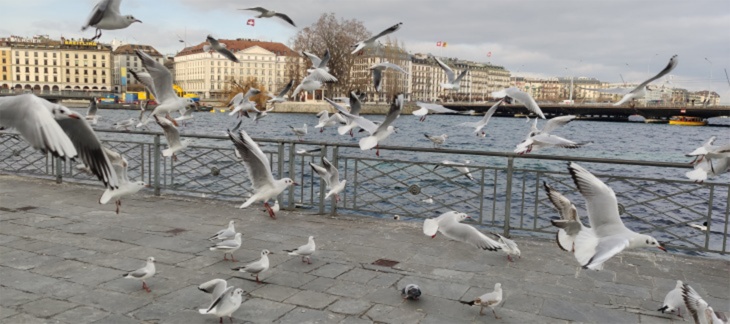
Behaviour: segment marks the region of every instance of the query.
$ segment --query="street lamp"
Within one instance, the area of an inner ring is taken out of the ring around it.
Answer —
[[[704,59],[710,64],[709,78],[708,81],[707,97],[706,99],[709,104],[709,101],[710,95],[712,80],[712,63],[709,59],[705,57]]]

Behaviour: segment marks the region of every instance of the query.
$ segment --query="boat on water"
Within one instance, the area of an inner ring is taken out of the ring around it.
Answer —
[[[665,119],[658,119],[650,118],[646,118],[644,121],[644,123],[651,124],[665,124],[669,123],[669,120]]]
[[[704,126],[708,124],[707,120],[699,117],[683,116],[674,116],[670,118],[669,123],[670,125],[693,126]]]

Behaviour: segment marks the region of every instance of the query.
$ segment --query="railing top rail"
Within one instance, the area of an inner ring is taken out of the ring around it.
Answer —
[[[540,160],[565,161],[592,163],[603,163],[624,165],[645,166],[688,169],[692,168],[689,164],[669,162],[615,159],[584,157],[549,155],[534,154],[522,155],[511,152],[478,151],[469,150],[447,149],[435,149],[426,147],[380,146],[380,150],[452,154],[510,158]],[[258,138],[254,137],[253,139],[258,142],[269,143],[279,143],[303,145],[326,146],[332,146],[352,148],[359,148],[358,144],[321,141],[299,141],[295,139],[267,138]],[[117,133],[141,135],[165,135],[161,132],[139,131],[107,130],[108,129],[97,129],[96,131],[102,133]],[[225,140],[227,136],[217,135],[189,134],[181,134],[182,136],[190,138],[212,139]]]

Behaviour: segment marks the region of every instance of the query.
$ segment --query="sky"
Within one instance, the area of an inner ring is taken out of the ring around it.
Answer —
[[[100,41],[109,42],[115,38],[131,43],[151,45],[163,53],[174,54],[183,48],[180,37],[192,45],[202,42],[209,33],[218,39],[251,38],[281,42],[288,45],[298,29],[311,25],[325,12],[333,12],[337,17],[360,20],[374,34],[398,22],[403,22],[402,28],[393,35],[411,53],[430,53],[504,66],[515,75],[533,77],[556,77],[560,76],[593,77],[606,82],[639,83],[660,71],[675,53],[679,58],[679,65],[671,74],[672,86],[695,90],[710,89],[721,94],[721,103],[730,104],[730,82],[726,77],[726,69],[730,69],[730,0],[702,0],[696,1],[674,0],[477,0],[473,1],[451,0],[446,8],[443,1],[429,0],[372,0],[362,1],[340,0],[277,0],[259,1],[237,0],[123,0],[120,11],[143,21],[123,30],[105,31]],[[68,38],[93,37],[94,30],[80,31],[97,0],[1,0],[3,9],[0,13],[0,37],[11,35],[24,36],[46,34],[53,38]],[[254,17],[255,12],[236,9],[261,6],[288,14],[297,25],[297,29],[277,19],[257,19],[254,27],[245,25],[247,20]],[[438,41],[448,42],[447,48],[436,47]],[[654,83],[660,85],[667,80]]]

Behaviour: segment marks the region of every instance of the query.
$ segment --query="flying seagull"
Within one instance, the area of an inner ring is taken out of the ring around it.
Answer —
[[[446,74],[447,78],[447,82],[439,85],[446,90],[458,90],[460,87],[460,82],[463,77],[465,77],[468,72],[468,69],[464,69],[457,77],[455,73],[451,68],[436,57],[430,54],[428,55],[434,58],[437,63]]]
[[[574,243],[575,239],[579,232],[583,230],[584,226],[581,221],[574,204],[559,192],[545,182],[543,182],[544,187],[548,197],[551,202],[560,215],[560,219],[554,220],[556,219],[551,220],[552,225],[559,228],[558,232],[556,234],[556,241],[558,245],[563,251],[575,252]]]
[[[389,68],[402,73],[408,76],[409,73],[401,67],[393,63],[385,62],[386,61],[376,64],[369,68],[373,73],[373,78],[374,88],[376,92],[382,92],[382,76],[383,72]]]
[[[423,229],[424,234],[433,238],[439,233],[451,239],[469,244],[483,250],[496,251],[502,248],[502,244],[492,239],[480,232],[474,227],[460,222],[471,217],[465,214],[454,211],[450,211],[443,214],[438,217],[424,220]]]
[[[173,89],[173,78],[171,73],[163,64],[156,61],[146,53],[140,50],[136,50],[135,53],[140,59],[144,67],[148,72],[152,81],[152,85],[143,84],[149,89],[154,88],[153,93],[158,104],[151,114],[154,115],[165,116],[175,111],[179,111],[190,105],[195,105],[195,102],[190,98],[179,98]]]
[[[190,140],[181,140],[179,130],[174,126],[173,122],[164,117],[158,117],[157,115],[153,115],[157,123],[162,129],[168,144],[168,148],[161,151],[164,157],[168,157],[172,156],[173,160],[178,160],[175,153],[186,148],[189,144]]]
[[[413,116],[420,116],[419,121],[424,122],[429,112],[439,113],[443,114],[444,113],[458,113],[457,111],[447,108],[442,105],[432,103],[416,102],[416,105],[421,108],[412,112]]]
[[[366,40],[356,43],[353,47],[354,49],[351,54],[355,54],[361,50],[366,48],[370,48],[375,46],[377,39],[384,36],[392,33],[398,30],[401,26],[403,22],[400,22],[374,36]]]
[[[324,99],[337,109],[343,116],[348,121],[356,124],[364,130],[368,132],[370,136],[360,139],[359,144],[361,150],[368,150],[378,146],[379,142],[384,140],[396,130],[391,124],[400,116],[402,110],[404,99],[403,93],[395,97],[395,98],[385,119],[380,125],[377,125],[371,121],[363,117],[350,114],[346,109],[327,98]],[[379,156],[379,148],[376,151],[376,156]]]
[[[205,52],[209,52],[207,51],[213,50],[217,52],[226,58],[236,63],[240,63],[237,57],[231,51],[226,48],[226,44],[221,43],[210,35],[208,35],[206,39],[208,41],[208,45],[204,45],[203,50]]]
[[[123,29],[135,22],[142,22],[130,15],[122,16],[120,13],[119,8],[122,0],[102,0],[93,8],[82,29],[82,31],[86,30],[89,27],[95,27],[96,29],[95,36],[91,39],[92,41],[102,36],[102,30],[110,30]]]
[[[555,129],[565,125],[577,117],[573,115],[550,118],[541,131],[537,127],[537,118],[535,119],[527,138],[516,146],[515,153],[522,154],[529,153],[534,150],[550,147],[557,147],[573,149],[581,147],[593,143],[591,142],[575,142],[549,133]]]
[[[617,106],[635,99],[643,98],[647,92],[646,88],[648,84],[658,79],[671,72],[677,66],[678,62],[677,55],[673,55],[670,59],[666,67],[656,75],[651,78],[646,80],[640,84],[635,88],[628,93],[623,96],[621,100],[620,100],[612,105]]]
[[[296,27],[295,23],[292,20],[292,19],[285,14],[281,13],[277,13],[276,11],[270,10],[260,7],[253,7],[255,8],[238,9],[241,10],[247,10],[256,11],[260,13],[261,14],[255,18],[267,18],[276,17],[281,19],[285,21],[295,27]]]
[[[267,103],[271,103],[273,107],[276,103],[282,103],[287,101],[286,96],[286,94],[290,91],[293,86],[294,82],[293,78],[285,86],[277,95],[274,95],[270,93],[268,93],[269,100],[267,100]]]
[[[496,98],[503,98],[507,96],[516,100],[524,105],[530,112],[534,113],[541,118],[546,119],[540,107],[539,106],[529,93],[522,91],[515,87],[511,87],[500,91],[496,91],[492,93],[492,96]]]
[[[313,170],[324,180],[327,185],[326,189],[329,189],[325,197],[325,199],[329,198],[330,196],[334,195],[336,202],[340,201],[339,193],[343,191],[345,187],[347,180],[339,181],[339,172],[336,166],[334,165],[323,156],[322,161],[323,166],[318,166],[311,162],[309,163]]]
[[[480,121],[476,122],[466,122],[458,125],[460,126],[471,127],[475,128],[474,132],[478,137],[480,131],[487,125],[490,119],[494,114],[500,105],[504,100],[499,100],[486,112],[484,116]],[[480,133],[485,136],[487,134],[483,131]]]

